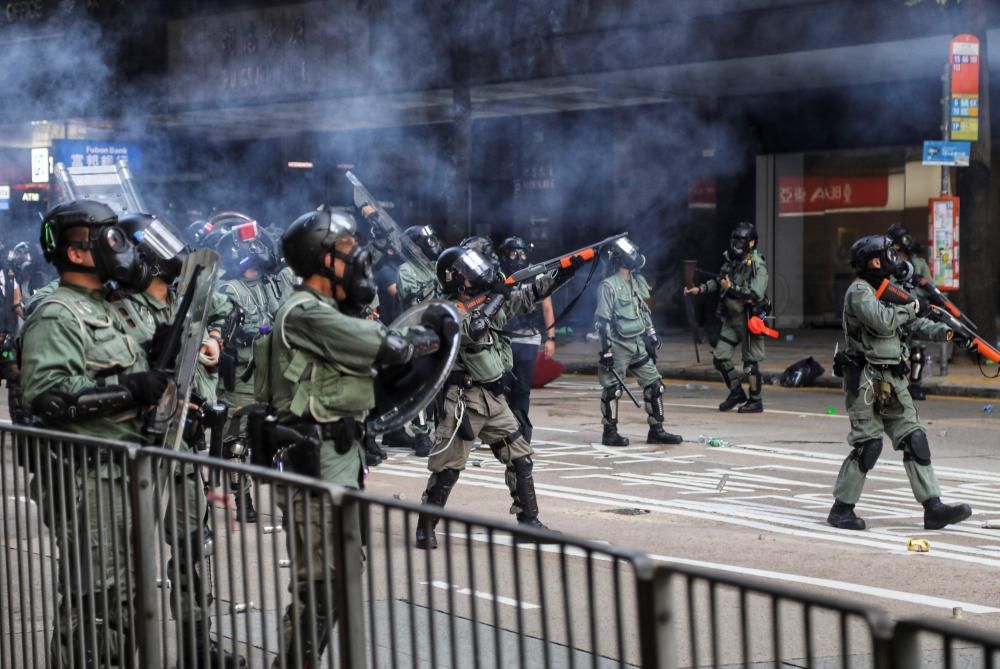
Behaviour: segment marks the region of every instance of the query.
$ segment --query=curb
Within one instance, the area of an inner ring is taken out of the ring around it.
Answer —
[[[965,385],[940,384],[925,381],[923,385],[925,392],[930,396],[967,397],[994,399],[1000,399],[1000,378],[995,388]],[[719,381],[719,374],[714,370],[659,366],[658,369],[662,377],[670,379],[696,381]],[[598,374],[598,364],[588,362],[563,362],[566,373],[594,375]],[[841,380],[824,374],[813,383],[812,387],[841,389]],[[765,379],[765,385],[771,385],[768,380],[782,374],[784,370],[765,369],[760,371]]]

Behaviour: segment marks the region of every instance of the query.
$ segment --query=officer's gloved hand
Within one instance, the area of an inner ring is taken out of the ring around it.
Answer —
[[[468,332],[471,339],[478,341],[490,330],[490,321],[485,317],[479,316],[471,320],[469,325]]]
[[[138,404],[143,405],[154,405],[158,403],[166,390],[170,375],[163,371],[151,370],[152,371],[139,372],[118,376],[119,384],[127,389]]]
[[[533,287],[536,299],[542,299],[550,294],[555,287],[556,283],[555,277],[553,275],[557,272],[547,272],[539,275],[535,278]]]
[[[928,316],[931,312],[931,306],[929,301],[923,298],[917,297],[916,300],[916,316],[919,318],[924,318]]]
[[[611,350],[600,353],[599,364],[606,369],[612,369],[614,365],[614,359]]]
[[[443,339],[451,339],[458,331],[459,326],[450,312],[442,306],[438,305],[433,305],[428,307],[421,317],[421,324],[436,333]]]

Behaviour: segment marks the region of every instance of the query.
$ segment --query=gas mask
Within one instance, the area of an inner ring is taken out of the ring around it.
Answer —
[[[504,252],[501,258],[501,263],[505,273],[509,275],[528,266],[527,253],[525,249],[513,248]]]
[[[631,271],[636,271],[644,267],[646,260],[645,256],[640,253],[638,249],[627,237],[623,237],[614,241],[612,248],[612,255],[617,258],[619,265]]]
[[[733,234],[730,239],[730,245],[729,250],[733,259],[743,259],[750,250],[750,237]]]
[[[344,270],[343,277],[337,277],[332,262],[330,268],[325,268],[324,273],[331,281],[334,287],[338,285],[343,287],[345,294],[344,304],[350,309],[359,310],[371,304],[377,293],[377,288],[372,273],[372,262],[370,253],[363,247],[356,244],[349,253],[344,253],[334,249],[330,251],[333,257],[341,260],[344,264]]]
[[[183,263],[189,252],[188,248],[175,229],[163,220],[153,218],[144,229],[136,230],[133,235],[143,261],[150,266],[153,276],[160,276],[168,285],[176,280],[180,275]]]
[[[892,278],[902,283],[912,276],[913,268],[909,262],[901,260],[891,241],[885,237],[885,243],[880,253],[869,257],[878,257],[880,261],[880,268],[874,268],[866,267],[858,272],[858,276],[876,288],[881,285],[882,281],[888,278]]]
[[[116,225],[91,227],[88,245],[94,260],[96,273],[103,283],[113,281],[120,290],[127,292],[141,292],[149,286],[153,276],[152,266],[142,261],[138,246],[129,240],[124,230]]]

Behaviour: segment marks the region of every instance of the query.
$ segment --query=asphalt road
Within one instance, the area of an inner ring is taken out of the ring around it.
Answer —
[[[599,389],[593,377],[568,376],[533,394],[535,478],[543,522],[565,533],[649,552],[658,560],[683,566],[706,567],[885,609],[893,617],[927,616],[961,621],[995,631],[1000,625],[1000,585],[995,576],[1000,560],[1000,530],[983,527],[984,521],[1000,518],[1000,411],[986,412],[987,401],[947,398],[920,403],[944,500],[969,502],[975,510],[970,520],[946,530],[926,531],[922,525],[922,508],[912,498],[899,455],[888,447],[870,477],[857,511],[870,525],[861,533],[836,530],[825,524],[834,479],[845,454],[848,425],[841,394],[831,390],[766,388],[764,415],[719,414],[716,406],[725,394],[718,384],[669,383],[664,397],[669,429],[687,439],[679,446],[646,445],[645,414],[622,398],[620,431],[633,440],[627,449],[600,446]],[[479,447],[453,493],[448,507],[509,519],[503,468],[485,447]],[[682,666],[706,661],[710,639],[708,591],[700,586],[691,591],[675,587]],[[426,480],[425,461],[399,450],[370,474],[369,491],[418,501]],[[720,664],[741,660],[740,604],[732,591],[717,591]],[[771,602],[750,598],[749,652],[754,661],[765,662],[776,657],[770,631]],[[616,635],[611,601],[598,623],[598,654],[617,658],[617,637],[623,636],[626,659],[634,660],[637,642],[628,620],[624,635]],[[462,592],[505,592],[512,616],[518,603],[537,604],[537,593],[523,591],[518,598],[510,572],[503,572],[495,588],[475,574]],[[830,617],[829,632],[814,642],[812,653],[833,659],[841,653],[836,620]],[[783,606],[780,615],[788,639],[802,623],[801,608]],[[848,640],[849,652],[863,664],[870,648],[859,628]],[[786,641],[781,651],[783,659],[805,657],[805,644]],[[590,648],[586,620],[577,620],[576,647]],[[614,599],[611,582],[597,579],[598,601]],[[688,619],[698,619],[698,658],[694,658]],[[909,552],[910,538],[927,539],[929,553]],[[699,436],[724,438],[729,445],[714,448],[699,442]],[[533,562],[535,548],[521,546],[522,562]],[[467,540],[457,535],[454,542],[464,560]],[[418,592],[415,599],[423,611],[428,604],[427,595]],[[502,628],[516,629],[514,618],[500,620]],[[460,589],[463,575],[457,571],[451,582]],[[693,610],[686,608],[689,594],[697,603]],[[552,550],[541,553],[547,559],[559,559]],[[400,526],[390,532],[401,541]]]
[[[920,403],[945,501],[969,501],[976,514],[960,526],[933,532],[922,530],[922,508],[913,500],[898,455],[887,448],[871,476],[858,510],[871,529],[861,533],[838,531],[825,524],[833,481],[845,453],[848,425],[838,391],[766,388],[764,415],[719,414],[716,407],[725,393],[719,384],[668,383],[665,400],[669,429],[688,439],[679,446],[647,446],[645,413],[623,400],[620,430],[634,441],[627,449],[600,446],[599,390],[593,377],[567,376],[533,395],[535,475],[542,520],[558,531],[604,544],[640,549],[668,566],[712,569],[723,575],[876,607],[895,617],[920,616],[961,621],[990,631],[1000,628],[1000,530],[983,527],[984,520],[1000,520],[1000,411],[984,412],[988,400],[938,399]],[[461,525],[438,529],[443,548],[427,553],[411,548],[415,517],[377,511],[372,518],[365,583],[372,664],[379,667],[633,666],[640,661],[634,574],[632,566],[605,553],[514,543],[509,535]],[[741,598],[733,587],[673,578],[671,594],[679,666],[733,666],[747,657],[750,666],[869,667],[873,650],[863,621],[854,617],[846,623],[820,607],[807,614],[800,605],[751,594]],[[234,526],[221,496],[214,498],[216,630],[237,642],[254,666],[269,663],[282,610],[287,601],[288,556],[269,485],[254,492],[261,518],[257,526]],[[504,469],[486,447],[476,448],[448,506],[509,523]],[[427,480],[426,461],[404,451],[393,451],[389,460],[371,471],[367,484],[371,493],[417,502]],[[9,511],[34,506],[8,479]],[[928,637],[923,667],[944,666],[932,651],[941,641]],[[45,644],[41,610],[32,614],[35,642]],[[930,553],[908,552],[910,538],[927,539]],[[43,602],[53,586],[32,582],[34,597]],[[727,440],[723,448],[699,443],[699,435]],[[30,552],[50,556],[51,546],[42,541]],[[160,545],[157,561],[165,565],[167,555]],[[772,634],[775,619],[781,626],[780,640]],[[960,649],[957,660],[976,659]],[[5,536],[8,551],[19,545]]]

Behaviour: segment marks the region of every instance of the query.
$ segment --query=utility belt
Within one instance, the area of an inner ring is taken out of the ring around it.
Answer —
[[[494,381],[487,382],[475,381],[467,372],[458,371],[450,373],[446,382],[446,386],[457,386],[463,389],[468,389],[474,387],[481,387],[496,395],[502,395],[505,389],[505,385],[502,376]]]
[[[884,375],[905,378],[909,375],[909,366],[906,361],[878,364],[869,363],[863,355],[850,355],[844,352],[838,352],[834,358],[833,371],[834,375],[844,379],[846,391],[855,396],[860,393],[863,370],[867,367],[878,373],[878,378],[870,379],[870,399],[866,400],[872,403],[876,413],[885,416],[895,416],[902,415],[904,409],[890,382],[884,379]]]
[[[296,473],[313,476],[320,476],[320,450],[324,441],[332,442],[336,452],[342,455],[348,453],[354,444],[364,437],[364,423],[351,418],[344,418],[331,422],[321,423],[307,419],[290,420],[281,423],[274,413],[262,408],[249,414],[248,432],[250,441],[252,462],[260,466],[271,467],[276,465],[282,469],[286,466]]]

